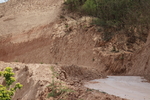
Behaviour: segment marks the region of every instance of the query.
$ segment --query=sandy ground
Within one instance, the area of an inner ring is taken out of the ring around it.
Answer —
[[[99,79],[93,80],[89,82],[85,83],[85,86],[91,89],[94,89],[105,92],[109,94],[118,96],[122,98],[125,98],[131,100],[150,100],[150,83],[146,82],[146,80],[141,77],[135,76],[108,76],[108,78],[104,79]]]
[[[4,35],[9,34],[15,35],[24,33],[24,32],[28,31],[33,28],[36,27],[49,24],[49,23],[53,22],[57,18],[59,13],[61,9],[60,10],[61,5],[63,2],[63,0],[56,0],[58,1],[52,0],[37,0],[39,1],[34,0],[29,2],[30,1],[26,1],[22,0],[18,1],[19,2],[15,4],[16,1],[15,0],[11,0],[4,4],[0,4],[0,14],[3,16],[0,19],[0,36]],[[15,5],[12,4],[14,3]]]

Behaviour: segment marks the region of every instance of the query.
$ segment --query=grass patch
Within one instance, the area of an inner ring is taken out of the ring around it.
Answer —
[[[54,79],[58,76],[57,72],[54,71],[54,67],[51,67],[52,73],[53,71],[52,82],[51,81],[50,85],[48,85],[48,87],[51,91],[50,94],[49,92],[47,97],[49,97],[47,98],[52,97],[57,100],[65,100],[66,97],[67,99],[68,94],[74,92],[73,90],[67,87],[63,86],[62,82],[61,81],[57,81]]]

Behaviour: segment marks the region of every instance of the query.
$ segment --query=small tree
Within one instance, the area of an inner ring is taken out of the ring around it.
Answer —
[[[0,76],[3,76],[4,78],[4,80],[6,84],[4,85],[0,85],[0,100],[11,100],[12,97],[17,89],[21,89],[23,85],[19,84],[21,83],[16,83],[14,87],[13,88],[9,87],[13,84],[12,83],[16,81],[14,77],[13,78],[14,74],[12,71],[12,68],[8,67],[6,67],[7,68],[3,71],[0,71]]]
[[[96,0],[87,0],[82,7],[82,8],[86,14],[96,16],[97,12],[97,4]]]
[[[54,99],[55,100],[55,99],[58,100],[65,100],[66,97],[67,99],[67,95],[72,92],[75,92],[73,90],[64,86],[62,86],[62,82],[60,81],[56,81],[55,78],[56,77],[58,76],[57,72],[55,72],[54,67],[51,67],[51,71],[53,72],[52,76],[53,74],[52,78],[52,82],[51,82],[49,86],[48,84],[48,87],[51,91],[48,95],[47,97],[50,98],[48,97],[53,97]]]

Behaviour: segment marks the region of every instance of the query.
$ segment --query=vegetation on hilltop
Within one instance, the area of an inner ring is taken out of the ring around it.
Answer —
[[[150,0],[66,0],[66,2],[65,3],[67,8],[72,11],[77,11],[82,12],[82,14],[91,16],[97,18],[92,22],[95,24],[104,28],[105,32],[105,33],[109,33],[108,30],[108,29],[110,30],[111,28],[111,32],[117,33],[121,30],[123,29],[128,36],[132,36],[136,34],[134,33],[138,33],[139,38],[143,39],[143,41],[147,41],[142,38],[142,37],[146,35],[146,37],[149,30],[150,22]]]

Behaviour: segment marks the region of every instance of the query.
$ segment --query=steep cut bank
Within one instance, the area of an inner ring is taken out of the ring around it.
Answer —
[[[150,56],[146,53],[150,52],[145,48],[148,48],[148,44],[149,39],[148,39],[146,44],[142,49],[142,46],[137,47],[135,52],[133,51],[128,51],[120,48],[127,48],[124,44],[119,46],[119,52],[115,52],[114,53],[113,48],[115,44],[114,41],[108,42],[109,43],[102,41],[99,37],[100,33],[96,31],[95,27],[88,25],[88,20],[86,20],[86,22],[84,17],[77,20],[75,20],[70,17],[65,16],[65,18],[63,19],[58,19],[54,22],[49,24],[40,26],[38,27],[32,28],[28,31],[20,35],[8,36],[2,36],[1,39],[0,44],[1,42],[0,49],[0,60],[9,62],[16,61],[22,62],[25,63],[42,63],[65,64],[69,64],[80,65],[90,67],[94,69],[98,69],[100,73],[105,73],[109,75],[140,75],[148,77],[149,73],[149,66],[145,70],[145,66],[141,67],[139,63],[141,62],[142,66],[141,54],[144,59],[145,59]],[[142,52],[146,52],[145,53],[146,56],[143,56]],[[86,28],[83,26],[87,24]],[[36,35],[40,35],[37,38]],[[137,59],[137,62],[134,60]],[[138,67],[135,65],[138,64]]]
[[[130,75],[143,75],[148,79],[150,80],[150,33],[149,35],[146,43],[141,50],[138,50],[138,51],[134,53],[132,60],[133,65],[132,66],[131,70],[129,72]]]

